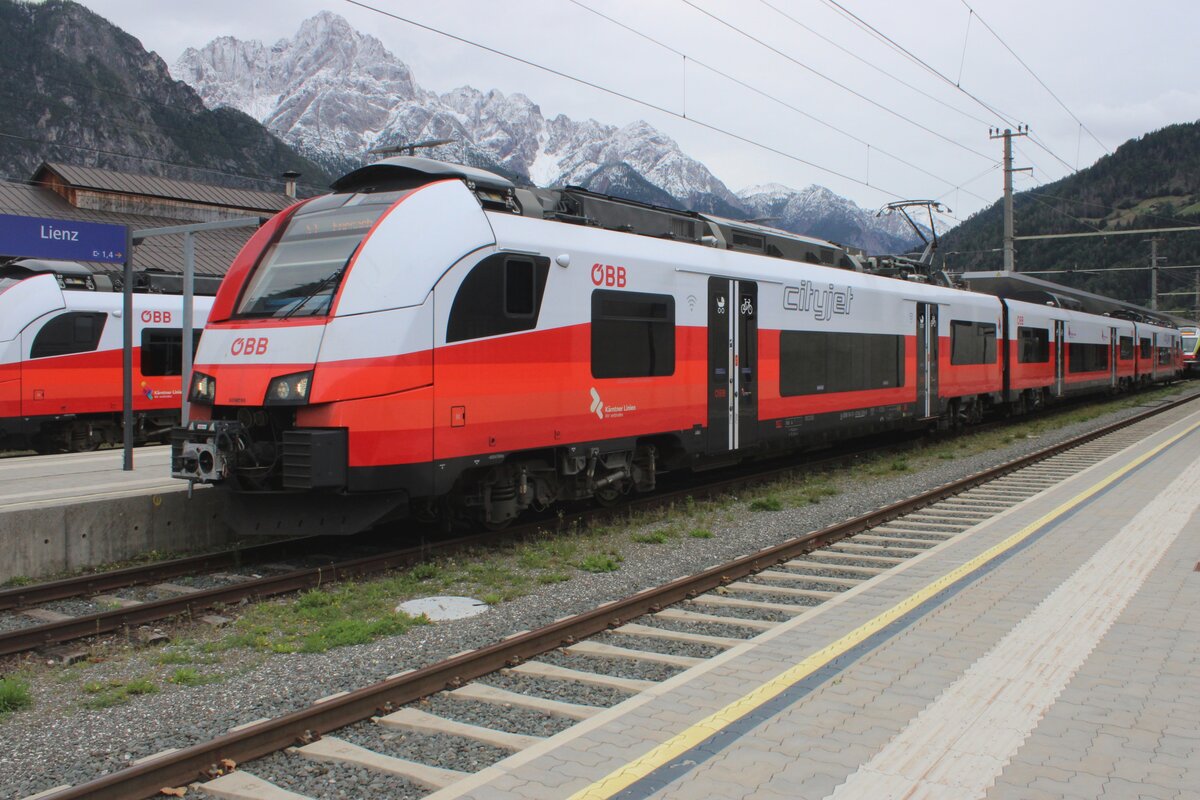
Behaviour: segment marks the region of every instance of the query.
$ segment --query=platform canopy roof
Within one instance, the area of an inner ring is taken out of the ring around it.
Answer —
[[[1149,309],[1139,305],[1111,298],[1016,272],[1006,271],[966,272],[958,276],[970,290],[1005,298],[1074,309],[1090,313],[1138,320],[1176,327],[1195,323],[1180,317]]]

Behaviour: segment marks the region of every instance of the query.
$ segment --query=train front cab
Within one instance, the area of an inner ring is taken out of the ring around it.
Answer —
[[[1200,377],[1200,327],[1192,326],[1185,326],[1180,328],[1182,359],[1182,367],[1186,375],[1193,377]]]

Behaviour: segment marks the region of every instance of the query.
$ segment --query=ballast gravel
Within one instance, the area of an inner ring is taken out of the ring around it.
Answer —
[[[598,642],[632,650],[637,650],[658,654],[706,659],[720,654],[725,648],[708,644],[670,640],[653,637],[607,633],[593,639]]]
[[[608,676],[661,682],[684,670],[670,665],[638,661],[566,653],[560,650],[555,650],[541,655],[535,660],[548,664],[565,668],[596,673]]]
[[[922,471],[842,481],[839,494],[816,503],[779,511],[749,512],[744,504],[712,527],[713,538],[674,537],[665,544],[621,543],[621,568],[610,573],[574,573],[569,581],[541,587],[533,594],[501,604],[480,617],[413,628],[404,635],[322,653],[275,655],[235,651],[200,669],[224,675],[220,684],[186,687],[160,683],[157,693],[136,696],[125,704],[102,709],[86,709],[78,682],[46,677],[35,682],[33,708],[0,717],[0,799],[19,798],[59,785],[80,783],[168,747],[182,747],[223,734],[232,726],[293,711],[335,692],[355,689],[405,669],[416,668],[598,605],[877,508],[1144,411],[1142,406],[1115,411],[986,452],[934,463]],[[350,768],[319,764],[288,754],[277,754],[253,763],[251,771],[290,790],[320,798],[372,796],[403,798],[424,796],[427,792],[402,780]],[[416,706],[460,721],[548,737],[573,724],[569,721],[523,711],[436,696]],[[636,678],[661,679],[679,671],[659,665],[567,655],[557,651],[541,658],[548,663]],[[156,670],[159,650],[148,649],[81,669],[80,678],[87,681],[125,681]],[[746,619],[787,619],[780,613],[683,603],[679,608]],[[827,564],[803,568],[808,574],[838,578],[865,579]]]
[[[705,622],[697,622],[669,619],[662,619],[650,615],[639,620],[640,624],[665,630],[738,639],[749,639],[758,634],[757,630],[733,624],[725,624]]]
[[[479,683],[515,692],[533,697],[604,708],[616,705],[628,698],[633,693],[617,689],[586,684],[570,681],[543,679],[517,674],[493,674],[480,679]]]
[[[379,753],[436,767],[470,773],[476,772],[510,755],[510,751],[467,738],[442,734],[434,734],[388,729],[375,722],[362,722],[343,729],[337,732],[337,737]]]
[[[412,705],[414,708],[449,719],[465,723],[523,735],[548,737],[567,729],[576,724],[574,720],[507,705],[496,705],[450,697],[443,693],[425,699]]]
[[[287,790],[318,800],[360,800],[367,797],[387,798],[397,800],[414,800],[426,796],[429,791],[405,779],[357,767],[315,761],[296,754],[283,752],[270,755],[254,762],[246,768],[247,772]]]
[[[30,617],[17,613],[6,613],[0,616],[0,633],[5,633],[32,627],[43,623]]]

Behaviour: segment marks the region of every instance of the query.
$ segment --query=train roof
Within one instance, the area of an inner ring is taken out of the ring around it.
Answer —
[[[964,283],[973,291],[991,294],[1008,299],[1020,300],[1041,304],[1050,304],[1060,307],[1094,314],[1126,319],[1173,328],[1188,323],[1179,318],[1137,305],[1011,271],[966,272],[960,276]]]

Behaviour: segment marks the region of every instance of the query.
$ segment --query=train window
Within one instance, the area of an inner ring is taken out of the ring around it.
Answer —
[[[674,298],[669,295],[597,290],[592,292],[591,369],[594,378],[669,376],[675,372],[675,317]]]
[[[278,240],[269,247],[252,274],[238,305],[237,317],[281,317],[326,315],[347,266],[367,234],[389,206],[381,203],[361,203],[331,208],[332,200],[328,198],[310,203],[297,211]],[[331,195],[345,203],[350,195]]]
[[[1151,356],[1151,340],[1148,338],[1140,338],[1140,347],[1139,358],[1144,359],[1149,359]]]
[[[1129,360],[1133,358],[1134,354],[1133,339],[1132,337],[1123,336],[1119,338],[1119,356],[1120,360]]]
[[[1070,343],[1068,356],[1069,372],[1074,373],[1104,371],[1109,370],[1109,346],[1105,344]]]
[[[780,336],[780,396],[793,396],[892,388],[904,386],[905,342],[901,336],[879,334],[835,333],[819,331],[781,331]]]
[[[505,313],[510,316],[523,317],[531,317],[534,313],[537,303],[535,266],[532,261],[521,259],[508,259],[505,264]]]
[[[453,301],[447,325],[447,343],[531,330],[536,327],[549,269],[549,259],[538,257],[515,257],[497,253],[476,264],[464,279]]]
[[[1171,347],[1158,347],[1158,365],[1169,365],[1171,362]]]
[[[182,374],[182,329],[147,329],[142,330],[140,369],[143,376],[178,376]],[[202,331],[196,328],[193,332],[193,356],[199,343]]]
[[[70,312],[56,317],[42,327],[34,339],[31,348],[31,358],[37,358],[95,351],[98,346],[107,317],[105,312]]]
[[[1049,330],[1042,328],[1018,327],[1018,363],[1047,363],[1050,357],[1049,336]]]
[[[996,360],[996,325],[991,323],[967,322],[951,320],[951,363],[955,365],[994,364]]]

